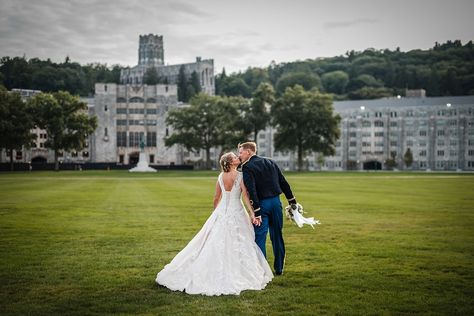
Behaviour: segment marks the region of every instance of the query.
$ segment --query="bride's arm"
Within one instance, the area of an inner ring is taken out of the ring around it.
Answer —
[[[214,209],[216,208],[218,203],[219,203],[221,196],[221,188],[219,182],[220,181],[217,181],[215,190],[214,201],[213,200],[214,205]]]
[[[242,180],[241,182],[242,198],[243,198],[245,205],[246,206],[250,216],[252,222],[254,221],[255,217],[252,206],[251,205],[249,197],[248,192]]]

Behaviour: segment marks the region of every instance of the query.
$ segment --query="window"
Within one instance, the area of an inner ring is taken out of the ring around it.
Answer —
[[[129,132],[129,147],[138,147],[140,144],[140,142],[141,136],[145,133],[141,132]]]
[[[150,164],[153,164],[154,162],[155,155],[151,154],[150,153],[149,160]]]
[[[122,164],[124,163],[124,155],[119,155],[119,163]]]
[[[351,147],[356,147],[357,146],[357,142],[355,141],[351,141],[349,145]]]
[[[409,147],[413,147],[413,141],[412,140],[408,140],[406,143],[407,146]]]
[[[437,143],[438,146],[444,146],[445,144],[444,140],[438,140]]]
[[[455,157],[457,156],[457,151],[455,150],[450,150],[450,156]]]
[[[369,142],[362,142],[362,147],[370,147],[371,145],[371,143]]]
[[[127,146],[126,141],[126,132],[117,132],[117,146],[120,147],[125,147]]]
[[[457,146],[457,140],[450,140],[450,146]]]
[[[396,141],[390,141],[390,146],[397,146],[398,144],[398,142]]]
[[[419,152],[419,156],[424,157],[427,155],[427,151],[426,150],[422,150]]]
[[[121,120],[120,119],[116,120],[117,127],[118,126],[123,126],[127,125],[127,120]]]
[[[116,111],[117,114],[127,114],[127,109],[125,108],[117,108]]]
[[[22,160],[23,156],[22,158],[22,152],[21,150],[17,150],[16,152],[15,159],[18,160]]]
[[[374,135],[376,137],[384,137],[384,132],[375,132]]]
[[[369,121],[363,121],[362,126],[365,127],[371,127],[371,122]]]
[[[390,117],[397,117],[397,112],[390,112]]]
[[[377,127],[383,127],[384,126],[383,121],[377,121],[379,120],[375,121],[374,122],[374,126]]]
[[[393,122],[390,122],[390,127],[397,127],[398,125],[399,124],[395,121],[391,121]]]
[[[414,131],[407,131],[406,134],[407,137],[413,137],[414,135]]]
[[[426,147],[427,144],[426,141],[419,141],[419,146],[422,147]]]
[[[444,156],[444,150],[438,150],[437,152],[437,156]]]
[[[474,156],[474,150],[468,150],[468,156]]]
[[[427,136],[427,131],[423,130],[422,129],[419,133],[419,137],[420,136],[424,137]]]
[[[156,147],[157,135],[157,133],[155,132],[149,132],[147,133],[147,137],[146,144],[147,142],[147,147]]]
[[[71,156],[74,157],[78,157],[78,153],[76,151],[72,151],[74,152],[71,152]]]
[[[155,108],[151,109],[146,109],[146,114],[157,114],[157,109]]]
[[[445,135],[444,130],[438,130],[437,132],[437,136],[444,136]]]
[[[354,137],[355,139],[356,135],[356,132],[350,132],[349,135],[350,137]]]
[[[469,139],[468,142],[468,146],[474,146],[474,139]]]
[[[87,151],[83,151],[82,153],[82,157],[85,158],[89,157],[89,152]]]
[[[129,114],[144,114],[144,110],[145,112],[144,108],[130,108],[129,110]]]
[[[354,122],[350,122],[350,128],[356,128],[356,123]]]

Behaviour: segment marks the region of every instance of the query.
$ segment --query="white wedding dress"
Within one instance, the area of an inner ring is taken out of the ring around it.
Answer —
[[[231,191],[225,191],[221,173],[218,178],[222,194],[221,200],[202,228],[183,250],[179,252],[169,264],[157,274],[156,282],[175,291],[184,291],[189,294],[218,295],[239,294],[244,290],[262,290],[268,282],[272,280],[273,275],[269,265],[260,249],[254,241],[255,236],[253,227],[241,201],[241,191],[240,184],[242,180],[242,173],[238,174]]]

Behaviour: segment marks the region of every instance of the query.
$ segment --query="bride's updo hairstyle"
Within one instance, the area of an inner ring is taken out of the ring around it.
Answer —
[[[220,165],[223,172],[228,172],[230,171],[233,158],[233,154],[232,152],[228,152],[223,154],[220,159]]]

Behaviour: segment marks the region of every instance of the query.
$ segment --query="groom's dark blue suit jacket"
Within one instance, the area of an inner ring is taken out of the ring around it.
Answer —
[[[248,191],[250,200],[256,216],[260,216],[260,205],[259,201],[263,199],[278,196],[283,192],[289,203],[296,203],[296,201],[289,185],[276,163],[270,159],[255,155],[241,165],[244,183]]]

